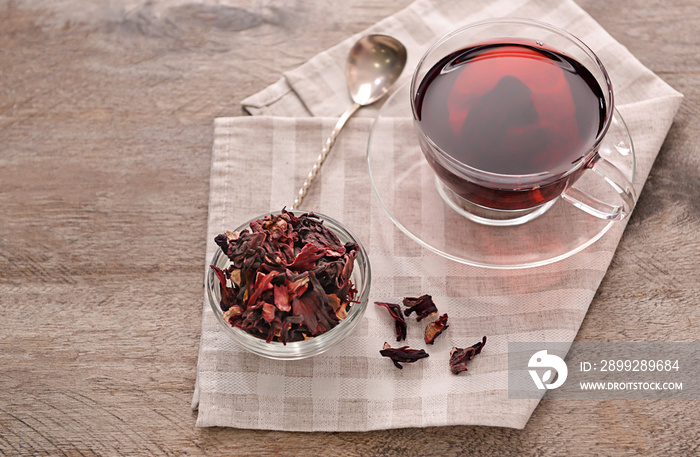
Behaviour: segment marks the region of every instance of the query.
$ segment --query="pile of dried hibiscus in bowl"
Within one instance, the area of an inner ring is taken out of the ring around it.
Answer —
[[[218,235],[214,240],[231,264],[224,268],[211,264],[220,286],[220,307],[225,322],[267,342],[294,342],[312,339],[329,331],[344,321],[354,305],[358,305],[358,292],[353,283],[352,277],[357,257],[361,252],[360,246],[354,241],[341,242],[336,233],[327,227],[322,219],[312,213],[297,214],[283,210],[249,222],[249,228]]]

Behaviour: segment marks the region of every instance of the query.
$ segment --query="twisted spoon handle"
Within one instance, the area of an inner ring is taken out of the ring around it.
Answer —
[[[345,111],[338,121],[323,148],[316,161],[299,191],[293,203],[292,208],[294,210],[299,209],[302,203],[322,166],[323,165],[338,137],[342,129],[348,120],[361,106],[359,103],[355,103]]]

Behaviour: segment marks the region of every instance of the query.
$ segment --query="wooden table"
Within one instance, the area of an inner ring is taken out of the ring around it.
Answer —
[[[210,157],[215,116],[242,115],[240,100],[277,80],[283,70],[294,68],[315,54],[406,6],[411,0],[348,0],[341,2],[247,1],[124,0],[101,2],[23,0],[0,2],[0,455],[332,455],[355,456],[384,455],[688,455],[700,453],[700,411],[697,401],[542,401],[524,431],[481,427],[457,427],[393,430],[368,433],[294,433],[194,428],[195,414],[190,410],[200,330]],[[653,169],[615,257],[579,333],[580,341],[692,341],[700,338],[700,120],[700,9],[696,0],[649,2],[645,0],[580,0],[581,5],[636,56],[686,97]]]

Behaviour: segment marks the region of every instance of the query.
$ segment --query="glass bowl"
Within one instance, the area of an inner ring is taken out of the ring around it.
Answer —
[[[206,289],[210,305],[224,332],[234,341],[250,352],[267,358],[281,360],[294,360],[306,358],[320,354],[328,350],[349,336],[360,321],[366,309],[371,281],[371,268],[365,249],[356,237],[341,223],[327,216],[317,213],[313,213],[318,219],[322,220],[324,225],[334,233],[342,243],[353,242],[359,246],[358,254],[355,260],[351,280],[357,290],[356,301],[350,308],[347,317],[330,330],[308,340],[283,343],[274,341],[268,342],[231,325],[224,320],[222,310],[220,306],[221,294],[219,281],[212,268],[208,269],[206,276]],[[211,260],[211,265],[215,265],[223,270],[230,265],[230,260],[219,248]],[[277,215],[281,212],[271,212],[250,220],[233,230],[237,232],[249,228],[251,222],[269,215]],[[299,216],[309,211],[287,211]]]

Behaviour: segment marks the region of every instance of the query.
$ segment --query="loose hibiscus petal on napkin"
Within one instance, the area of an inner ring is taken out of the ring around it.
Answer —
[[[450,354],[450,360],[449,362],[451,370],[453,374],[458,374],[463,371],[467,371],[466,364],[481,352],[486,342],[486,336],[484,336],[482,341],[475,344],[468,348],[459,348],[453,347]]]
[[[416,312],[417,317],[417,321],[421,321],[422,319],[438,312],[437,308],[433,301],[431,296],[426,294],[419,297],[407,297],[403,299],[403,303],[408,309],[404,312],[407,317],[413,312]]]
[[[430,355],[422,349],[418,350],[409,348],[407,345],[399,348],[392,348],[386,341],[382,350],[380,350],[380,354],[385,357],[389,357],[397,368],[401,369],[404,367],[399,363],[413,363]]]
[[[407,332],[407,325],[403,313],[399,304],[388,303],[382,302],[375,302],[376,305],[381,306],[386,308],[391,316],[395,321],[396,337],[396,341],[400,341],[406,338]]]
[[[427,344],[433,344],[435,339],[446,329],[450,326],[447,325],[448,314],[444,314],[435,321],[429,324],[426,328],[425,332],[424,339]]]

